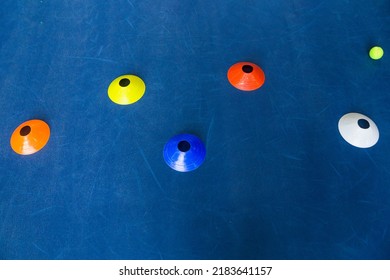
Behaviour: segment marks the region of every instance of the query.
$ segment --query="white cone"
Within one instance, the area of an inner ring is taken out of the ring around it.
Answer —
[[[362,114],[356,113],[348,113],[342,117],[339,121],[338,126],[339,131],[342,137],[350,144],[356,147],[363,148],[368,148],[374,146],[378,142],[379,138],[379,131],[375,123],[368,117]]]

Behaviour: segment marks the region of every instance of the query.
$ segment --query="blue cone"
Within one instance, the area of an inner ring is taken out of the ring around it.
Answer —
[[[202,141],[197,137],[193,135],[189,134],[180,134],[171,138],[166,144],[163,151],[163,155],[164,159],[168,166],[177,171],[182,172],[188,172],[196,169],[204,162],[206,154],[206,150],[204,145]]]

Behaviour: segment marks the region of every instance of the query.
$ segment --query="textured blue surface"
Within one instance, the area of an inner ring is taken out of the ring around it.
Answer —
[[[3,0],[0,12],[0,259],[390,259],[390,93],[390,4],[389,0],[269,1],[188,1],[176,0],[114,1],[25,1]],[[197,134],[206,144],[207,157],[202,167],[192,173],[173,172],[163,161],[162,150],[167,139],[182,132]],[[51,125],[52,138],[41,152],[29,157],[18,156],[9,148],[9,136],[20,123],[33,118],[43,119]],[[370,149],[357,149],[345,142],[338,133],[337,122],[347,112],[359,112],[373,118],[382,134],[378,144]],[[113,78],[126,73],[139,75],[145,81],[147,89],[144,98],[132,106],[117,106],[108,99],[106,90]],[[264,86],[256,92],[242,94],[228,83],[225,72],[237,61],[251,61],[261,66],[267,76]],[[386,53],[381,61],[372,61],[367,54],[372,45],[381,45]]]
[[[196,169],[204,162],[206,155],[206,150],[204,145],[201,139],[194,135],[190,134],[180,134],[171,138],[164,147],[163,151],[163,155],[164,159],[168,166],[177,171],[182,172],[187,172],[192,171]]]

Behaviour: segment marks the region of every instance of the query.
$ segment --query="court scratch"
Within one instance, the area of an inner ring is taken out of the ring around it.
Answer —
[[[322,113],[326,111],[329,107],[329,105],[328,105],[324,107],[321,111],[317,113],[317,116],[321,115]]]
[[[329,164],[337,175],[340,177],[342,177],[342,176],[338,171],[336,167],[331,163],[329,161]]]
[[[38,246],[36,243],[32,242],[32,245],[41,252],[47,255],[49,255],[48,252],[47,252]]]
[[[298,161],[302,161],[303,159],[292,155],[286,154],[282,154],[282,156],[284,156],[286,158]]]
[[[388,228],[389,227],[386,227],[383,232],[382,236],[382,240],[385,240],[387,234]]]
[[[10,200],[10,201],[6,210],[5,209],[1,216],[3,219],[0,228],[0,237],[2,237],[4,236],[4,232],[6,229],[6,225],[8,225],[8,221],[10,218],[12,211],[12,207],[14,206],[14,202],[17,196],[16,193]]]
[[[92,197],[94,193],[99,175],[100,174],[103,167],[106,162],[107,159],[115,145],[115,143],[117,143],[120,136],[122,132],[123,128],[123,126],[120,126],[120,128],[115,138],[110,147],[105,154],[97,170],[96,175],[89,193],[87,202],[88,208],[92,201]]]
[[[132,29],[135,29],[134,25],[130,22],[129,18],[126,18],[125,21],[130,25]]]
[[[129,0],[127,0],[127,1],[132,8],[134,8],[134,4]]]
[[[65,58],[84,59],[82,60],[92,60],[96,61],[105,62],[116,64],[118,64],[118,62],[113,60],[101,58],[85,56],[65,56]]]
[[[142,157],[147,165],[147,166],[151,173],[156,183],[162,192],[165,194],[165,192],[161,185],[150,164],[148,159],[146,157],[142,149],[138,144],[137,142],[137,144],[138,148]]]
[[[211,120],[209,124],[206,136],[206,146],[208,146],[209,141],[209,137],[211,129],[214,123],[215,115],[213,115]]]
[[[369,159],[375,166],[375,167],[380,168],[377,163],[374,159],[370,154],[368,151],[365,151],[366,154]]]
[[[47,207],[34,212],[29,215],[30,216],[34,216],[40,214],[49,210],[53,208],[56,208],[52,206],[48,207]]]

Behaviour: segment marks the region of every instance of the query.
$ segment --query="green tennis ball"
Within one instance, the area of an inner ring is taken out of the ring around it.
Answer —
[[[382,58],[384,54],[384,52],[382,48],[378,46],[375,46],[370,49],[369,54],[370,58],[374,60],[378,60]]]

